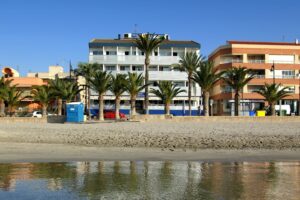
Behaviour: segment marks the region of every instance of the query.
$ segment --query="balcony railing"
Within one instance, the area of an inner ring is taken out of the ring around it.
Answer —
[[[124,64],[131,65],[129,64],[136,65],[144,65],[145,56],[137,56],[109,55],[90,55],[89,57],[89,61],[92,62],[97,62],[103,64]],[[152,65],[170,65],[176,63],[178,63],[180,59],[180,57],[176,56],[150,56],[150,61]]]
[[[243,63],[243,60],[241,59],[225,59],[227,60],[223,60],[222,59],[221,64],[234,63]]]
[[[255,73],[254,78],[259,79],[265,79],[265,75],[262,75],[256,74]]]
[[[273,60],[275,61],[271,60],[268,60],[267,63],[271,64],[275,63],[273,64],[295,64],[295,61],[291,61],[281,60]]]
[[[248,63],[265,63],[265,60],[253,59],[248,59]]]

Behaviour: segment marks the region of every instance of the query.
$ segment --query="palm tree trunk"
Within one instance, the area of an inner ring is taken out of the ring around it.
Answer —
[[[13,106],[9,105],[8,104],[8,108],[9,116],[12,117],[13,113]]]
[[[120,105],[120,97],[116,97],[115,102],[115,114],[116,120],[120,119],[119,113]]]
[[[239,116],[239,110],[240,100],[239,91],[236,91],[235,94],[235,107],[234,112],[235,110],[235,116]]]
[[[271,116],[275,116],[276,114],[275,107],[275,103],[268,103],[270,104],[271,112]]]
[[[99,99],[99,109],[98,118],[100,121],[104,121],[104,96],[103,94],[99,94],[98,101]]]
[[[88,119],[90,120],[91,119],[91,115],[90,104],[91,101],[90,100],[91,92],[89,88],[88,89]]]
[[[205,103],[204,110],[204,114],[205,116],[209,116],[209,92],[207,91],[202,92],[204,93],[204,100],[205,98],[204,103]]]
[[[62,114],[62,99],[60,98],[58,98],[57,102],[58,100],[58,115],[61,116]]]
[[[165,104],[165,113],[166,115],[170,115],[170,104],[171,103],[167,102]]]
[[[189,108],[189,116],[191,116],[191,77],[189,74],[188,81],[188,103],[189,105],[188,104]]]
[[[149,113],[148,104],[149,106],[149,88],[148,84],[149,80],[149,76],[148,67],[150,63],[150,60],[149,55],[146,54],[145,63],[145,85],[146,83],[145,91],[145,103],[144,101],[145,109],[145,114],[148,115]]]
[[[136,96],[132,96],[130,101],[131,103],[131,114],[130,112],[132,118],[135,114],[136,116]]]
[[[5,115],[5,104],[3,99],[0,99],[0,117],[4,117]]]
[[[42,116],[45,117],[46,117],[47,113],[47,105],[42,105]]]

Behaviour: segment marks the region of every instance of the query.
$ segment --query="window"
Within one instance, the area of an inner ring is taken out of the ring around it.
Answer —
[[[117,52],[115,51],[106,51],[106,55],[117,55]]]
[[[177,52],[173,52],[173,56],[178,56],[178,53]]]
[[[171,50],[169,49],[160,49],[159,55],[162,56],[171,56]]]
[[[178,87],[185,87],[185,82],[183,81],[175,81],[173,82],[175,86],[176,85]]]
[[[157,71],[157,66],[150,66],[149,69],[149,71]]]
[[[171,71],[171,68],[168,66],[160,66],[159,69],[159,71]]]
[[[125,55],[130,55],[130,52],[129,51],[125,51]]]
[[[103,55],[103,51],[93,51],[93,55]]]
[[[107,66],[105,67],[106,71],[115,71],[116,70],[116,66]]]
[[[132,71],[143,71],[143,67],[141,66],[132,66]]]
[[[120,71],[130,71],[130,66],[120,66]]]
[[[283,70],[282,73],[282,78],[294,78],[295,76],[295,71],[293,70]]]

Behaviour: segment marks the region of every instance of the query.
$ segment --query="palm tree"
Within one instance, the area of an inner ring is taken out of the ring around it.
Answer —
[[[1,117],[5,116],[5,105],[4,100],[5,102],[5,96],[6,98],[11,82],[14,80],[12,79],[6,79],[3,77],[1,77],[0,82],[0,117],[3,116]]]
[[[272,83],[274,84],[265,84],[264,87],[257,91],[256,92],[264,97],[268,103],[271,109],[271,115],[274,116],[275,116],[275,106],[276,102],[288,96],[290,92],[286,90],[290,87],[282,87],[280,90],[281,85],[280,84],[276,84]]]
[[[68,80],[64,80],[65,85],[65,89],[62,94],[63,99],[67,102],[65,103],[69,103],[73,101],[74,101],[75,98],[83,89],[78,86],[77,82],[73,82]]]
[[[126,74],[118,74],[115,76],[111,75],[111,81],[109,86],[109,90],[115,95],[115,111],[116,119],[120,119],[119,113],[120,105],[120,98],[122,94],[126,91]]]
[[[87,79],[87,81],[91,88],[97,92],[98,92],[99,108],[98,119],[102,121],[104,120],[104,95],[105,93],[109,88],[111,80],[111,75],[105,71],[99,71],[99,70],[95,72]]]
[[[227,85],[231,87],[235,92],[235,116],[238,116],[239,114],[240,96],[239,94],[240,92],[246,84],[247,85],[254,77],[254,75],[251,70],[244,67],[233,67],[223,72],[225,73],[225,77],[224,75],[223,79]]]
[[[79,93],[83,90],[81,89],[80,89],[76,82],[70,82],[69,80],[65,80],[57,78],[55,79],[50,81],[49,83],[53,96],[57,98],[58,106],[58,115],[62,115],[63,100],[67,101],[65,102],[67,103],[71,102],[77,95]]]
[[[47,110],[49,103],[53,96],[50,88],[49,85],[43,85],[41,86],[34,86],[31,92],[31,93],[33,100],[39,102],[42,107],[42,115],[45,116],[47,115]]]
[[[165,38],[154,34],[146,33],[148,34],[142,34],[138,35],[138,37],[135,42],[137,46],[140,51],[144,52],[145,56],[145,86],[146,84],[145,91],[145,105],[144,103],[145,110],[145,114],[149,114],[148,103],[149,105],[149,74],[148,69],[150,65],[150,57],[153,51],[158,48],[160,44],[164,41]]]
[[[175,64],[174,63],[173,68],[177,69],[176,68],[187,73],[188,79],[188,94],[189,110],[189,114],[190,116],[192,112],[191,109],[191,89],[193,73],[197,71],[203,61],[204,58],[200,55],[200,56],[195,52],[187,52],[181,59],[179,62],[179,64]]]
[[[8,112],[10,116],[12,116],[15,108],[19,104],[22,99],[23,91],[18,90],[16,86],[17,85],[14,85],[10,87],[9,88],[7,91],[7,95],[5,97],[5,101],[7,102],[8,106]]]
[[[158,83],[158,89],[151,89],[151,93],[152,93],[158,97],[164,102],[165,106],[165,113],[166,115],[170,115],[170,106],[171,102],[175,96],[176,97],[179,94],[185,92],[187,92],[186,91],[177,87],[169,81],[162,81]]]
[[[131,117],[135,115],[136,113],[136,109],[135,104],[137,96],[140,91],[144,90],[146,86],[144,83],[144,78],[142,74],[137,75],[136,73],[132,73],[128,72],[128,76],[126,85],[125,86],[126,90],[130,95],[131,108],[131,112],[130,113]]]
[[[90,97],[91,95],[90,86],[87,81],[89,79],[90,79],[95,71],[103,69],[102,68],[102,64],[95,63],[89,64],[91,63],[79,63],[78,67],[75,71],[75,73],[77,76],[81,76],[85,78],[86,82],[86,88],[85,86],[86,91],[87,92],[85,92],[88,97],[87,99],[86,106],[85,110],[88,111],[88,115],[89,119],[91,117],[90,108]]]
[[[223,73],[222,72],[218,73],[214,70],[213,69],[213,63],[209,61],[206,61],[200,64],[200,70],[193,73],[192,80],[196,82],[201,88],[202,92],[204,96],[204,112],[205,116],[209,116],[209,93],[211,89],[212,89],[214,85],[221,77]]]

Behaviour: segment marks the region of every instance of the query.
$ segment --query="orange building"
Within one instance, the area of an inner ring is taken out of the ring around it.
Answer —
[[[23,91],[22,97],[25,97],[30,95],[33,86],[40,86],[45,84],[43,80],[41,78],[31,77],[20,77],[18,72],[15,70],[11,68],[5,67],[7,68],[3,68],[2,72],[3,76],[13,80],[11,84],[11,85],[15,85],[19,89],[17,90]],[[22,99],[19,105],[16,109],[18,111],[25,111],[32,112],[33,110],[37,110],[41,108],[38,102],[34,102],[32,99],[28,98],[23,98],[25,99]]]
[[[233,67],[238,67],[240,66],[252,69],[255,74],[255,78],[243,88],[241,95],[241,103],[240,110],[244,115],[248,115],[250,111],[261,109],[266,105],[263,97],[255,92],[261,88],[266,83],[272,84],[274,79],[277,84],[279,83],[283,86],[288,86],[291,93],[290,96],[281,101],[281,105],[290,105],[291,113],[298,113],[298,104],[300,96],[299,92],[300,46],[297,40],[295,43],[277,42],[257,42],[235,41],[228,41],[226,45],[221,46],[209,55],[209,60],[214,62],[214,68],[221,71]],[[233,114],[234,106],[234,94],[231,88],[219,81],[214,87],[211,92],[211,98],[213,101],[213,113],[219,115],[229,115]],[[271,70],[274,65],[275,71]]]

